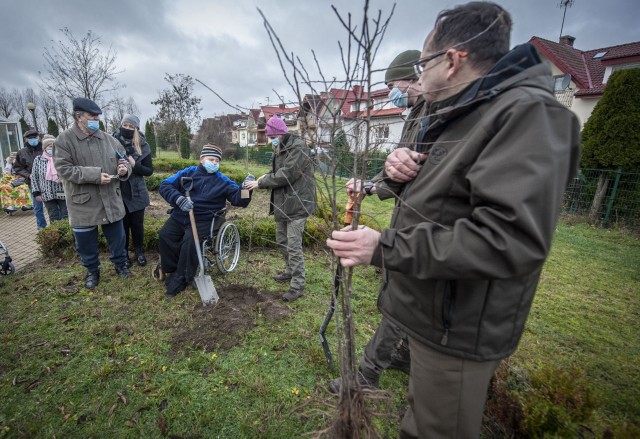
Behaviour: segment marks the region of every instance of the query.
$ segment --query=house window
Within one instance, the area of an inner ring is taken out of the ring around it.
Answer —
[[[554,91],[561,91],[565,90],[570,87],[569,86],[570,82],[565,80],[566,75],[558,75],[554,76],[555,81],[554,84]]]
[[[389,126],[387,125],[379,125],[374,128],[374,132],[377,139],[387,139],[389,136]]]

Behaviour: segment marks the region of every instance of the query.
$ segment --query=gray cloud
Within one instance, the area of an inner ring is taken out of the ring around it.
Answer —
[[[43,49],[62,37],[59,28],[68,27],[80,38],[90,29],[102,37],[105,50],[110,46],[118,51],[117,65],[120,70],[119,81],[127,86],[119,94],[124,98],[133,97],[141,111],[142,121],[152,117],[156,109],[150,103],[167,84],[163,80],[165,73],[185,73],[203,81],[236,106],[251,107],[278,101],[273,89],[289,100],[295,96],[285,81],[257,8],[262,10],[288,50],[299,56],[312,75],[319,80],[311,53],[314,49],[326,77],[343,77],[337,41],[346,42],[346,33],[328,2],[289,0],[237,0],[231,1],[183,0],[179,2],[168,0],[113,1],[97,3],[78,0],[67,0],[63,2],[24,0],[3,5],[3,16],[15,18],[5,21],[0,29],[0,57],[3,67],[0,73],[0,86],[7,88],[38,88],[38,71],[44,71]],[[564,33],[576,36],[576,47],[585,50],[640,40],[640,32],[634,20],[640,10],[637,0],[616,0],[605,4],[597,0],[577,0],[567,12]],[[402,0],[397,2],[395,12],[374,64],[382,70],[397,53],[408,48],[420,48],[439,11],[460,3],[441,0]],[[512,15],[514,22],[512,44],[526,43],[533,35],[557,41],[563,16],[557,0],[498,0]],[[202,97],[203,117],[233,111],[199,84],[195,92]],[[344,17],[351,11],[353,23],[361,27],[363,2],[337,0],[332,2]],[[389,1],[371,0],[370,16],[375,16],[380,8],[385,18],[393,6]]]

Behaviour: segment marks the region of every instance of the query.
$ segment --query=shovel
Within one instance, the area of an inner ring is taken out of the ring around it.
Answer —
[[[199,272],[194,278],[199,294],[204,305],[215,304],[219,301],[219,297],[210,276],[205,274],[204,262],[199,240],[195,217],[193,209],[189,210],[189,215],[194,241],[199,263]],[[188,177],[181,177],[181,185],[185,191],[185,195],[188,200],[191,201],[190,194],[193,184],[192,178]]]

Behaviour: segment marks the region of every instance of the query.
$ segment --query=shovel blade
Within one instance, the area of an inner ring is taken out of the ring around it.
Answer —
[[[218,302],[219,298],[211,277],[208,275],[199,275],[194,278],[199,294],[204,305],[215,304]]]

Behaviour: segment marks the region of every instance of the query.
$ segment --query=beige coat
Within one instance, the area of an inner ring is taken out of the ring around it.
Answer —
[[[120,181],[128,179],[131,174],[131,167],[127,161],[127,174],[119,179],[114,179],[111,183],[104,185],[100,184],[102,171],[111,175],[117,174],[118,157],[115,150],[125,155],[125,150],[116,139],[99,130],[92,135],[86,135],[75,125],[71,128],[61,133],[55,142],[54,155],[54,163],[59,176],[63,182],[71,227],[79,227],[93,226],[116,222],[124,217],[125,211],[120,188]]]

